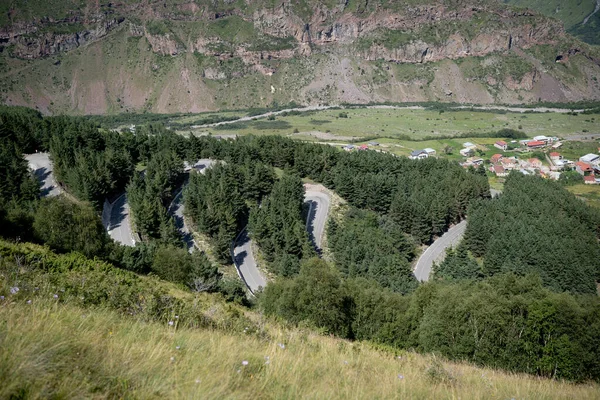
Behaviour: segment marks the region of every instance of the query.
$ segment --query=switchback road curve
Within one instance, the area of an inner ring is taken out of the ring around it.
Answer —
[[[446,249],[450,247],[454,247],[459,243],[463,236],[468,222],[464,219],[463,221],[449,229],[446,233],[436,240],[423,253],[418,260],[415,267],[414,272],[415,277],[421,282],[428,281],[434,261],[438,263],[444,259],[446,253]]]

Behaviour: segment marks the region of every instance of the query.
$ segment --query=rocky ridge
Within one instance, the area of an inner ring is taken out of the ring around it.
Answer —
[[[317,101],[346,101],[421,100],[447,98],[460,101],[477,100],[487,103],[496,99],[512,102],[540,99],[555,101],[600,98],[600,91],[593,77],[600,74],[600,61],[596,50],[569,37],[560,22],[526,10],[516,10],[497,3],[478,0],[464,3],[447,0],[431,0],[425,4],[392,7],[370,2],[354,8],[346,2],[329,5],[324,2],[310,1],[310,12],[301,12],[296,2],[285,0],[274,7],[262,6],[260,1],[241,7],[198,0],[182,4],[152,1],[144,3],[118,4],[85,13],[74,12],[68,19],[41,18],[35,21],[19,21],[0,29],[0,49],[7,58],[37,60],[68,54],[73,50],[96,42],[100,43],[113,33],[142,40],[150,51],[158,56],[179,59],[181,78],[195,86],[196,93],[206,91],[211,80],[226,85],[217,91],[228,91],[230,79],[244,79],[255,73],[271,81],[293,61],[309,66],[301,80],[305,83],[288,87],[288,99],[311,104]],[[397,81],[389,66],[381,71],[378,63],[385,62],[400,65],[425,65],[485,57],[502,60],[502,54],[514,56],[519,51],[539,49],[552,52],[552,60],[565,65],[582,57],[586,59],[575,84],[565,71],[559,71],[550,79],[546,76],[548,68],[521,56],[523,62],[532,66],[528,70],[511,73],[503,71],[492,74],[457,77],[473,84],[486,85],[488,94],[452,96],[452,87],[461,87],[459,83],[431,81],[442,78],[445,73],[421,69],[415,77],[412,71],[396,85],[397,92],[390,92],[377,83],[373,73]],[[155,111],[180,111],[170,100],[159,100],[152,105],[147,94],[144,99],[130,103],[136,110],[143,104]],[[267,90],[257,99],[261,104],[276,99],[273,82],[266,83]],[[557,86],[546,92],[538,86],[541,81]],[[165,71],[161,63],[153,62],[149,71]],[[344,70],[344,82],[326,76],[339,75],[341,66]],[[114,103],[114,95],[106,92],[107,100],[100,104]],[[199,56],[199,64],[192,61],[190,55]],[[210,110],[218,96],[212,93]],[[15,102],[32,104],[25,97]],[[46,104],[53,102],[52,96],[47,96]],[[131,95],[125,92],[123,99],[130,99]],[[371,82],[363,82],[365,73]],[[196,83],[195,75],[204,81]]]

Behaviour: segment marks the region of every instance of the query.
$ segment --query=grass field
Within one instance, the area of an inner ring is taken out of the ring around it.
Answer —
[[[577,184],[579,185],[568,186],[567,189],[572,193],[581,198],[589,205],[593,207],[600,208],[600,187],[595,185]]]
[[[228,398],[245,399],[294,398],[361,399],[365,398],[442,399],[512,399],[532,398],[539,399],[592,399],[600,396],[600,388],[595,384],[577,385],[446,362],[431,356],[423,356],[410,352],[392,353],[365,343],[354,343],[322,336],[302,330],[275,328],[262,337],[244,333],[228,333],[206,330],[192,330],[163,324],[138,321],[104,309],[87,310],[51,299],[34,298],[32,303],[4,301],[0,306],[0,315],[3,322],[0,326],[0,398],[33,398],[44,397],[67,398]]]
[[[289,135],[295,132],[301,137],[316,132],[326,141],[345,141],[353,137],[413,138],[417,140],[433,136],[454,136],[472,133],[476,134],[508,128],[522,131],[529,136],[543,135],[560,137],[598,131],[597,121],[588,116],[551,113],[503,113],[464,111],[440,112],[431,110],[409,109],[361,109],[329,110],[302,113],[298,115],[277,116],[275,120],[264,120],[244,122],[213,128],[205,128],[201,131],[209,131],[215,134],[252,134],[256,135],[271,134]],[[193,117],[186,117],[187,122]]]

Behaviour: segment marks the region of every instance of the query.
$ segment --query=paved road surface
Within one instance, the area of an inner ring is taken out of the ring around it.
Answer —
[[[321,254],[322,250],[322,240],[330,204],[330,198],[326,193],[318,191],[307,190],[305,193],[305,203],[309,203],[309,212],[307,218],[306,228],[309,234],[309,238],[318,253]]]
[[[240,276],[252,293],[254,293],[260,288],[266,286],[266,281],[258,269],[251,248],[252,243],[249,237],[246,229],[244,229],[234,241],[233,256],[235,265]]]
[[[173,218],[175,223],[176,228],[180,231],[186,247],[190,253],[194,251],[194,243],[193,236],[184,219],[184,206],[182,192],[183,194],[183,187],[177,194],[171,204],[168,211]]]
[[[49,153],[35,153],[24,156],[29,164],[30,169],[34,170],[34,174],[41,184],[41,195],[44,197],[51,197],[59,195],[62,191],[54,179],[52,162],[49,157]]]
[[[436,240],[431,246],[426,249],[417,262],[414,272],[416,278],[420,281],[427,281],[431,272],[433,262],[441,262],[445,256],[447,248],[455,246],[459,243],[463,236],[468,222],[464,220],[450,229],[441,237]]]
[[[185,222],[184,217],[184,205],[182,193],[183,193],[183,188],[187,183],[187,178],[186,181],[183,185],[182,189],[177,193],[168,209],[169,214],[173,215],[176,227],[180,232],[183,238],[187,248],[190,253],[194,250],[195,246],[194,245],[193,234]],[[204,174],[207,168],[211,167],[215,162],[214,160],[206,159],[201,159],[192,166],[192,168]]]
[[[106,227],[110,236],[116,241],[127,246],[135,246],[135,241],[131,230],[130,211],[126,194],[123,194],[112,203],[110,207],[110,218],[109,225]]]

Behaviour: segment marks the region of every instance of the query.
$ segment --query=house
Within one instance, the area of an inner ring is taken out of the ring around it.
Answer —
[[[582,162],[593,165],[597,165],[600,164],[600,156],[596,154],[591,153],[589,154],[588,154],[579,158],[579,161]]]
[[[552,141],[552,139],[543,135],[539,135],[541,136],[536,136],[532,139],[535,141],[541,141],[546,143],[547,144]]]
[[[495,165],[497,166],[493,166],[493,170],[497,177],[505,177],[509,174],[508,173],[504,168],[504,167],[500,165]]]
[[[345,146],[343,146],[343,149],[346,151],[351,151],[355,149],[355,146],[350,144],[349,144]]]
[[[436,150],[431,148],[425,148],[424,151],[426,152],[429,157],[437,155],[436,154]]]
[[[427,152],[424,151],[426,150],[415,150],[411,152],[410,159],[421,159],[428,158],[428,156]]]
[[[531,168],[536,168],[538,169],[542,167],[542,163],[539,159],[535,158],[531,158],[527,161]]]
[[[562,159],[562,156],[557,152],[551,152],[549,155],[551,160],[553,161],[557,161]]]
[[[495,147],[504,151],[506,151],[508,148],[508,144],[504,141],[497,141],[496,143],[495,141],[494,147]]]
[[[504,158],[500,159],[500,162],[505,169],[506,170],[511,170],[516,168],[517,164],[517,160],[513,157],[502,157]]]
[[[463,142],[463,147],[466,148],[471,149],[475,149],[477,147],[476,144],[474,144],[470,142],[465,142],[464,144]]]
[[[493,164],[497,164],[503,157],[503,155],[501,154],[494,154],[490,159],[491,163]]]
[[[592,175],[593,171],[592,167],[588,164],[580,161],[575,163],[576,169],[576,171],[585,177],[586,176]]]
[[[469,165],[477,166],[483,164],[484,160],[481,158],[477,158],[474,157],[467,159],[467,163],[471,164]]]
[[[553,147],[551,148],[556,149],[562,146],[562,142],[557,142],[551,146]]]
[[[363,144],[359,146],[358,149],[359,150],[368,150],[368,145],[364,144]]]
[[[534,140],[532,141],[527,142],[527,148],[531,149],[535,149],[545,147],[547,142]]]
[[[459,152],[461,156],[466,157],[470,157],[474,155],[474,150],[471,148],[464,148],[459,151]]]
[[[592,175],[588,176],[584,176],[584,183],[587,184],[597,184],[596,178]]]

